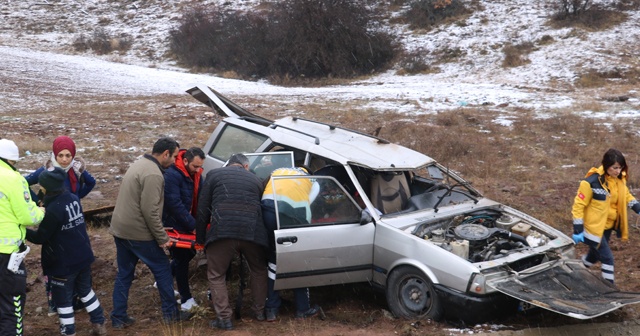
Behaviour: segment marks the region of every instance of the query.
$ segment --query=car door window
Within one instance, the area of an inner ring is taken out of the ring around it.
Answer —
[[[232,125],[227,125],[219,136],[215,144],[207,154],[222,161],[226,161],[233,153],[251,153],[256,151],[268,138],[267,136],[252,132],[248,130],[236,127]]]
[[[290,151],[283,151],[279,152],[271,152],[253,153],[245,154],[249,160],[249,170],[265,181],[275,169],[288,167],[289,168],[294,167],[294,154]]]
[[[361,210],[340,184],[333,177],[321,176],[278,176],[273,178],[274,190],[283,190],[283,193],[275,192],[276,205],[279,227],[281,229],[326,225],[353,223],[358,223],[361,216]]]

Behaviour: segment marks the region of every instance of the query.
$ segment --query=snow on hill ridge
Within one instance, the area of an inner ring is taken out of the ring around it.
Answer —
[[[0,53],[5,67],[19,67],[23,74],[33,70],[58,82],[73,78],[75,85],[84,85],[87,91],[110,91],[119,88],[122,94],[173,93],[183,90],[187,82],[198,81],[225,88],[227,93],[252,95],[256,94],[283,95],[285,99],[302,99],[316,95],[328,95],[335,99],[369,99],[372,108],[412,113],[424,113],[470,105],[491,105],[508,104],[525,108],[551,110],[571,106],[580,96],[575,94],[573,82],[579,73],[594,69],[638,67],[640,50],[640,11],[628,12],[630,19],[609,30],[588,33],[573,29],[554,29],[545,25],[551,12],[548,1],[506,0],[480,0],[482,10],[477,10],[463,23],[445,25],[421,35],[397,25],[391,27],[407,50],[421,49],[434,61],[439,50],[459,48],[462,55],[456,62],[436,64],[440,73],[411,76],[397,76],[394,70],[348,85],[319,88],[280,88],[260,83],[239,82],[207,75],[189,74],[164,57],[167,49],[168,32],[174,27],[185,8],[198,4],[217,4],[223,7],[249,10],[260,2],[256,0],[234,1],[219,0],[181,1],[45,0],[40,2],[7,0],[0,7]],[[79,54],[73,51],[72,43],[81,33],[90,36],[95,27],[102,27],[113,36],[127,35],[133,38],[133,47],[127,53],[98,56],[89,53]],[[554,42],[540,46],[528,55],[529,64],[513,68],[502,68],[503,45],[538,41],[544,36],[551,36]],[[635,92],[631,92],[631,99],[623,105],[617,105],[612,108],[626,111],[625,115],[637,113],[640,105]],[[117,63],[98,62],[90,66],[86,64],[97,59]],[[75,61],[54,54],[74,55]],[[66,74],[55,74],[57,66]],[[0,88],[0,99],[8,95]],[[100,71],[93,67],[106,68],[110,70]],[[145,81],[149,76],[157,80]]]

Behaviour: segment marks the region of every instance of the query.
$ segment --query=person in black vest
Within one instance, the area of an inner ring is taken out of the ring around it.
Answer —
[[[39,184],[44,190],[44,205],[46,210],[44,218],[37,231],[27,230],[26,239],[35,244],[42,244],[41,255],[41,263],[44,274],[50,275],[50,281],[52,285],[52,296],[58,312],[61,335],[75,335],[75,321],[72,300],[74,292],[78,293],[89,315],[92,326],[91,335],[106,335],[105,320],[103,309],[92,287],[91,265],[94,259],[79,198],[65,189],[64,182],[66,175],[65,171],[58,166],[42,172],[39,177]]]

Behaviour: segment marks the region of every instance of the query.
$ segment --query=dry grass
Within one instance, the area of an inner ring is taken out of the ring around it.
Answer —
[[[576,27],[590,32],[601,31],[614,27],[628,19],[628,14],[620,11],[594,6],[589,9],[576,15],[568,15],[565,13],[557,13],[552,16],[548,23],[551,27],[556,28]]]
[[[534,51],[534,44],[531,42],[524,42],[516,45],[509,44],[504,47],[503,50],[505,57],[503,61],[502,66],[506,68],[511,67],[516,67],[531,63],[527,56],[530,52]]]
[[[468,107],[431,114],[407,116],[390,111],[382,112],[372,110],[364,100],[340,101],[328,97],[311,101],[278,101],[265,97],[230,97],[238,104],[257,114],[272,119],[292,115],[339,125],[369,133],[381,127],[379,136],[427,154],[464,176],[488,197],[515,207],[547,222],[564,232],[569,232],[571,203],[579,180],[592,165],[597,165],[603,152],[610,147],[617,147],[625,153],[631,170],[630,187],[640,188],[640,159],[635,145],[640,143],[640,132],[626,120],[613,118],[602,120],[579,117],[573,111],[531,111],[490,107]],[[16,108],[0,120],[3,136],[17,140],[23,151],[28,149],[35,154],[18,163],[21,169],[36,169],[50,149],[50,143],[56,135],[68,134],[85,150],[82,154],[87,161],[89,170],[99,181],[96,189],[102,197],[82,199],[85,209],[114,204],[121,177],[135,158],[145,152],[160,135],[173,135],[183,147],[202,146],[220,119],[204,115],[211,109],[197,104],[187,94],[178,96],[130,97],[96,97],[61,100],[57,97],[41,96],[45,106]],[[386,303],[383,294],[364,284],[313,288],[311,292],[313,302],[321,305],[327,313],[327,320],[300,321],[293,319],[291,291],[282,293],[286,301],[279,322],[271,324],[258,323],[251,319],[249,291],[245,292],[243,319],[235,322],[236,333],[269,335],[292,334],[297,335],[314,334],[321,330],[325,336],[363,332],[367,334],[444,335],[447,325],[424,321],[393,320],[385,316]],[[141,319],[134,331],[139,335],[197,335],[210,333],[207,323],[214,313],[204,310],[191,322],[168,326],[158,323],[159,299],[155,290],[149,288],[153,281],[148,269],[140,264],[134,286],[137,291],[130,303],[132,315]],[[98,260],[94,266],[94,286],[108,312],[111,307],[110,296],[115,271],[112,240],[105,228],[92,228],[90,232]],[[201,266],[192,275],[192,289],[197,302],[206,302],[206,277]],[[55,330],[55,320],[33,314],[26,317],[32,328],[30,334]],[[44,302],[41,284],[34,282],[27,309],[31,311]],[[633,86],[611,87],[611,93],[629,92]],[[237,292],[237,279],[229,286],[233,301]],[[551,315],[551,323],[568,323],[568,320]],[[511,126],[503,126],[495,122],[499,118],[511,120]],[[603,102],[592,102],[592,110],[604,109]],[[81,315],[79,325],[86,329],[88,320]],[[35,257],[29,267],[34,270],[40,269]],[[588,110],[589,99],[576,110]],[[540,112],[546,112],[547,118],[540,118]]]

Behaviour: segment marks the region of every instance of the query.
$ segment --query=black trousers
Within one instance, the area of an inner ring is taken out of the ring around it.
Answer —
[[[0,335],[6,336],[23,336],[23,325],[24,309],[26,298],[26,282],[27,274],[24,261],[20,266],[17,274],[12,272],[7,269],[7,265],[11,254],[4,254],[0,253]]]

